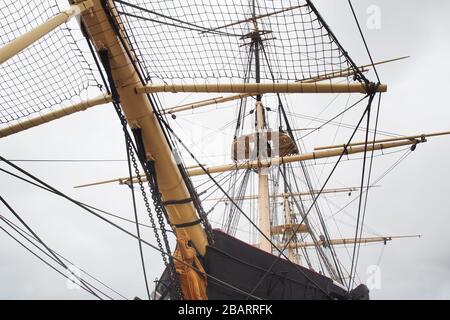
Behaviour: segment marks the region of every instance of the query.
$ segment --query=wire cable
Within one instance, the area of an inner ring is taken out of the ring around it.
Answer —
[[[10,220],[0,214],[0,219],[13,230],[22,237],[48,257],[54,261],[59,264],[57,260],[45,250],[38,246],[35,242],[39,243],[37,239],[35,238],[29,233]],[[72,262],[54,250],[50,249],[63,260],[70,264],[70,265],[75,267],[82,272],[92,279],[105,287],[115,293],[123,299],[128,300],[127,298],[116,290],[111,287],[92,275],[88,272],[80,268]],[[98,291],[102,293],[100,290],[94,287]]]
[[[77,277],[69,267],[55,254],[29,226],[17,213],[2,196],[0,196],[0,200],[5,206],[21,223],[37,240],[56,260],[59,264],[74,276]],[[102,300],[103,300],[100,296],[93,291],[84,280],[80,279],[79,278],[80,281],[86,288],[91,294]]]
[[[204,272],[180,259],[160,249],[156,246],[145,240],[146,239],[139,238],[134,234],[113,222],[95,212],[74,199],[61,192],[25,170],[19,167],[15,164],[9,161],[0,155],[0,161],[5,163],[41,184],[51,190],[56,194],[69,201],[73,203],[84,210],[117,229],[121,231],[125,234],[140,241],[144,244],[157,251],[167,256],[169,256],[173,259],[197,272],[206,276],[235,291],[239,293],[244,294],[253,298],[257,300],[261,300],[261,298],[254,295],[223,281],[218,278],[208,274],[209,273]]]
[[[378,74],[376,66],[373,59],[367,43],[363,33],[359,22],[352,4],[351,0],[348,0],[349,5],[351,9],[352,13],[356,23],[361,36],[368,55],[370,59],[371,63],[377,78],[379,84],[380,82],[380,78]]]

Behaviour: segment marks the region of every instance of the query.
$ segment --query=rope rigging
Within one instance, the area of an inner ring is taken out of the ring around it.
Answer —
[[[357,243],[356,241],[358,237],[359,233],[361,215],[362,211],[363,199],[363,195],[366,171],[367,156],[367,152],[369,140],[369,132],[368,128],[370,127],[371,109],[371,105],[374,97],[374,95],[371,95],[369,101],[367,113],[367,121],[365,138],[364,151],[362,168],[360,192],[358,207],[357,219],[355,233],[355,243],[353,247],[353,251],[350,272],[350,281],[348,286],[349,290],[352,284],[351,280],[352,274],[354,270],[356,253]]]
[[[208,222],[196,191],[187,175],[185,167],[181,158],[175,148],[177,141],[172,138],[169,132],[162,122],[167,121],[167,115],[162,112],[158,95],[150,94],[145,94],[150,102],[165,138],[170,149],[178,160],[177,166],[195,207],[200,218],[200,221],[203,226],[210,243],[212,238],[211,227]],[[137,54],[126,30],[121,29],[117,22],[121,20],[114,16],[115,9],[111,8],[109,2],[105,1],[102,4],[105,10],[116,35],[126,50],[125,51],[135,70],[142,84],[145,84],[144,71],[141,61],[133,58],[132,53]],[[153,186],[157,188],[156,177],[156,172],[154,172],[154,161],[140,161],[143,168],[147,167],[151,169],[146,174],[149,188],[152,192],[152,196],[162,198],[158,190],[153,188]],[[153,199],[159,203],[155,207],[157,214],[162,216],[158,219],[163,225],[164,221],[163,214],[167,217],[166,210],[162,201]],[[165,228],[161,228],[164,237]],[[112,81],[112,77],[109,77],[108,81]],[[117,89],[115,95],[118,99]],[[139,151],[140,150],[135,150],[139,156]],[[111,82],[110,87],[115,85]],[[152,176],[152,169],[154,174]],[[141,151],[144,151],[142,147]]]
[[[132,129],[135,140],[135,145],[127,129],[127,121],[119,105],[120,99],[112,77],[111,67],[109,63],[108,51],[104,50],[99,52],[100,58],[106,72],[113,98],[113,104],[122,126],[126,143],[129,172],[132,181],[131,165],[134,169],[134,172],[137,176],[139,187],[158,247],[165,265],[169,271],[169,275],[173,285],[176,290],[176,295],[171,298],[182,299],[182,294],[178,282],[173,262],[170,255],[171,251],[166,232],[164,220],[168,218],[155,181],[155,173],[151,161],[145,160],[145,153],[139,129]],[[136,150],[137,155],[148,181],[148,185],[152,197],[157,219],[159,224],[159,228],[157,227],[154,216],[151,210],[146,191],[144,187],[135,155],[133,150]],[[138,241],[141,260],[148,297],[150,300],[150,295],[146,273],[141,241]],[[132,192],[133,202],[138,238],[140,238],[139,224],[137,218],[137,212],[133,188],[131,188]],[[170,256],[168,261],[166,254]],[[162,232],[160,236],[158,231]],[[165,247],[163,249],[163,242]]]
[[[147,246],[167,256],[169,256],[173,259],[199,273],[207,276],[220,284],[238,293],[243,294],[257,300],[262,300],[260,298],[234,286],[227,283],[213,276],[203,272],[191,265],[187,264],[183,261],[161,250],[156,246],[145,240],[146,239],[139,238],[134,234],[115,223],[100,215],[88,207],[84,205],[80,202],[72,198],[51,186],[22,168],[4,158],[4,157],[0,155],[0,160],[11,167],[35,181],[39,184],[46,188],[53,193],[65,199],[79,207],[85,211],[89,213],[117,229],[123,233],[131,237],[140,241]]]
[[[284,253],[285,247],[283,251],[277,247],[268,236],[264,234],[261,230],[247,214],[239,207],[235,201],[208,171],[202,163],[191,153],[187,147],[171,128],[164,120],[160,118],[160,119],[167,129],[177,140],[189,154],[191,157],[208,177],[209,177],[219,189],[226,197],[230,201],[232,205],[236,207],[238,210],[255,229],[259,232],[261,236],[265,238],[271,245],[274,248],[279,252],[278,259],[282,256],[288,261],[291,260]],[[315,287],[326,295],[329,296],[316,282],[306,275],[299,265],[294,264],[297,270],[311,282]],[[246,297],[253,297],[253,292],[248,293],[250,294],[246,294]]]
[[[365,197],[360,229],[359,234],[359,238],[361,240],[364,227],[367,205],[369,193],[369,189],[373,167],[374,151],[373,149],[371,153],[368,174],[366,188]],[[361,242],[357,243],[358,235],[358,231],[359,215],[360,207],[358,211],[358,215],[357,226],[355,236],[355,243],[353,253],[354,257],[352,257],[352,268],[354,262],[354,272],[356,273],[357,264],[359,259],[360,246]],[[381,92],[379,96],[376,116],[374,133],[373,136],[373,141],[375,141],[377,132],[381,103]],[[366,142],[366,148],[367,146],[368,133],[367,131]],[[352,269],[350,271],[350,282],[352,275]],[[361,190],[361,201],[363,194],[363,190]],[[370,116],[368,114],[368,123]],[[353,262],[354,258],[356,260]],[[366,126],[369,127],[369,125]]]
[[[36,242],[39,243],[37,239],[32,235],[5,217],[0,214],[0,219],[13,230],[45,255],[54,261],[59,264],[57,260],[49,253],[37,245]],[[127,301],[127,298],[109,285],[106,284],[88,272],[80,268],[60,254],[52,249],[55,255],[59,257],[70,265],[73,266],[92,279],[119,296]],[[22,243],[15,238],[12,238],[17,242],[23,246],[27,251],[31,252],[31,250]],[[105,294],[101,291],[90,284],[91,287],[100,293],[104,294],[106,297],[111,298]],[[65,276],[72,282],[75,280],[68,277],[67,274],[62,274]],[[86,291],[85,287],[81,286],[82,289]],[[37,257],[42,261],[36,254],[33,254]],[[48,265],[54,270],[53,266]],[[2,229],[4,231],[6,230]]]
[[[159,94],[146,94],[153,112],[176,162],[173,168],[178,169],[188,194],[180,199],[165,199],[160,192],[155,162],[145,150],[143,134],[138,126],[126,119],[120,104],[120,97],[114,81],[107,49],[98,51],[101,66],[86,33],[87,42],[98,70],[88,69],[86,73],[78,72],[78,89],[64,97],[70,98],[91,87],[90,76],[101,74],[103,86],[92,80],[98,88],[103,88],[113,96],[113,105],[121,124],[124,136],[134,220],[125,219],[72,199],[29,174],[0,155],[0,159],[38,182],[30,181],[0,168],[4,172],[66,199],[129,235],[137,240],[147,296],[151,299],[143,248],[144,243],[160,253],[170,280],[171,299],[184,299],[174,261],[184,263],[173,256],[168,235],[168,226],[183,228],[202,225],[209,244],[213,243],[212,229],[208,217],[218,202],[205,213],[202,201],[218,191],[231,203],[226,212],[222,226],[228,234],[236,235],[242,215],[260,235],[259,239],[266,239],[278,253],[272,264],[251,291],[247,292],[223,282],[219,284],[256,299],[254,294],[281,258],[291,261],[285,252],[290,245],[307,237],[297,233],[303,223],[307,225],[316,250],[319,267],[323,274],[328,273],[332,279],[346,286],[349,293],[354,285],[362,238],[371,181],[376,135],[382,133],[378,128],[381,99],[379,95],[375,129],[371,129],[371,111],[376,85],[369,81],[341,45],[310,0],[295,1],[298,5],[287,8],[280,0],[249,6],[249,1],[236,1],[233,5],[214,0],[207,4],[194,0],[188,7],[180,0],[176,0],[169,6],[161,0],[136,5],[133,1],[113,0],[102,3],[115,32],[137,74],[142,85],[150,83],[184,81],[221,83],[238,79],[247,83],[254,77],[256,83],[267,82],[277,83],[310,80],[331,73],[339,73],[348,83],[355,81],[365,84],[369,93],[335,116],[297,139],[288,117],[291,113],[287,111],[280,95],[276,94],[280,132],[287,133],[300,153],[299,141],[320,130],[367,99],[367,105],[357,125],[348,127],[354,130],[337,161],[319,191],[314,193],[314,182],[307,164],[301,161],[297,168],[302,173],[296,176],[293,165],[282,163],[277,172],[269,171],[269,180],[273,183],[271,187],[275,195],[279,186],[277,181],[282,180],[284,193],[289,195],[299,212],[300,220],[294,214],[293,222],[298,225],[292,233],[283,231],[281,239],[283,245],[280,249],[270,234],[265,234],[254,222],[254,218],[242,209],[252,170],[245,170],[241,176],[236,172],[214,177],[194,155],[169,125],[168,115],[162,111]],[[357,131],[365,129],[365,138],[356,226],[350,272],[343,266],[332,243],[332,238],[318,200],[347,151]],[[243,134],[246,116],[255,113],[255,125],[263,119],[262,131],[269,129],[270,107],[256,109],[247,114],[247,98],[242,98],[238,105],[234,140]],[[167,206],[192,203],[199,219],[176,224],[170,222]],[[0,110],[0,126],[50,107],[44,103],[37,110],[28,108],[21,110],[10,107],[11,100],[6,102],[6,111]],[[209,179],[196,186],[190,178],[179,149],[184,149]],[[0,196],[1,201],[16,216],[36,241],[46,248],[52,260],[67,269],[63,262],[26,224]],[[136,229],[135,235],[98,214],[99,211],[134,224]],[[142,197],[150,225],[139,223],[135,186]],[[294,192],[300,190],[297,179],[301,179],[311,194],[311,204],[307,207],[301,198],[296,199]],[[348,1],[379,83],[380,79],[351,2]],[[157,244],[152,245],[141,238],[141,226],[152,228]],[[80,279],[84,290],[101,299],[99,293],[111,298]],[[367,165],[370,132],[374,134],[370,161]],[[312,262],[305,247],[301,248],[307,264],[312,269]],[[256,132],[256,154],[259,158],[260,133]],[[277,214],[276,201],[268,211]],[[189,266],[194,271],[210,276],[193,266]],[[307,280],[326,294],[312,279]],[[257,94],[255,99],[261,103],[262,94]],[[366,116],[366,128],[360,127]],[[86,62],[81,54],[80,66]],[[267,142],[267,150],[271,151],[271,142]],[[279,222],[276,215],[271,224]],[[226,183],[230,184],[228,190],[222,186]],[[205,185],[203,193],[196,191]],[[349,273],[348,284],[344,273]],[[41,161],[52,162],[57,160],[46,159]],[[353,73],[344,75],[343,71]]]
[[[133,177],[132,169],[132,165],[134,169],[139,175],[139,170],[137,166],[136,160],[133,149],[133,146],[131,142],[128,138],[129,137],[125,132],[125,141],[126,149],[127,153],[128,167],[130,182],[130,189],[132,197],[133,208],[137,234],[138,238],[141,238],[140,231],[137,208],[136,203],[135,191],[133,186],[133,182],[132,175]],[[147,295],[149,300],[151,299],[149,287],[145,265],[144,256],[142,248],[142,242],[138,241],[139,250],[143,272],[145,284]],[[140,184],[141,192],[142,194],[142,184]],[[126,130],[126,124],[122,129]],[[154,222],[152,226],[153,228]]]
[[[101,84],[96,80],[98,73],[93,66],[92,59],[85,54],[79,42],[82,37],[80,32],[73,23],[67,23],[59,27],[23,51],[4,63],[0,64],[0,128],[32,115],[43,116],[51,110],[57,110],[95,92],[101,91]],[[39,0],[4,0],[2,4],[0,15],[0,46],[2,47],[25,32],[39,25],[60,12],[58,1],[52,0],[43,1]]]
[[[126,38],[134,48],[139,48],[137,55],[145,73],[145,79],[166,83],[170,81],[191,80],[223,81],[234,79],[245,79],[248,58],[246,46],[253,33],[252,26],[255,21],[268,30],[260,30],[261,40],[277,52],[267,54],[272,64],[277,64],[275,79],[281,81],[311,79],[323,74],[338,73],[344,70],[355,70],[357,80],[365,78],[333,35],[310,1],[299,0],[292,3],[290,7],[280,0],[259,3],[255,12],[247,0],[235,1],[231,4],[218,0],[208,1],[191,1],[187,7],[181,0],[172,1],[170,5],[161,0],[149,2],[142,2],[117,0],[113,1],[120,10],[114,12],[124,23],[126,30],[133,30],[133,35]],[[268,65],[264,63],[261,67],[261,80],[272,80]]]
[[[96,207],[83,202],[78,202],[79,204],[96,211],[118,219],[129,223],[135,224],[137,222],[132,220],[131,220],[104,210],[100,209]],[[56,194],[54,191],[40,185],[20,176],[2,168],[0,168],[0,171],[5,173],[11,176],[28,183],[46,191],[51,193]],[[148,228],[152,228],[150,225],[139,223],[140,226]],[[174,232],[171,230],[165,230],[168,232]]]
[[[31,228],[17,213],[1,195],[0,200],[4,205],[20,222],[33,236],[47,251],[57,263],[73,276],[79,280],[83,288],[94,296],[101,300],[102,299],[98,294],[94,292],[90,285],[84,280],[80,278],[76,275],[74,273],[47,245]],[[12,237],[6,230],[2,228],[2,230],[8,233]],[[109,296],[103,293],[103,294],[109,298]]]
[[[381,83],[379,75],[375,64],[370,51],[366,40],[363,33],[359,22],[353,6],[351,0],[348,0],[348,3],[350,7],[352,14],[357,25],[359,32],[364,44],[365,48],[370,60],[374,71],[378,81],[378,83]]]
[[[325,181],[321,189],[314,198],[313,202],[309,208],[305,213],[300,223],[294,231],[292,235],[284,245],[275,259],[267,271],[265,275],[267,276],[274,266],[280,259],[282,254],[286,249],[294,238],[294,236],[298,231],[302,223],[304,223],[318,199],[328,183],[340,162],[345,153],[345,147],[335,164],[328,177]],[[370,102],[366,108],[356,127],[351,136],[346,144],[347,148],[353,139],[357,131],[357,129],[361,124],[363,120],[366,116],[367,112],[370,107]],[[262,282],[262,279],[259,282],[251,292],[252,294]],[[371,102],[371,100],[368,101]]]
[[[361,189],[360,201],[358,211],[357,222],[357,226],[355,234],[355,242],[353,252],[352,263],[350,271],[350,280],[349,289],[351,288],[352,284],[351,280],[352,276],[352,269],[356,274],[356,269],[359,257],[360,243],[357,245],[358,232],[362,199],[363,195],[363,189]],[[347,0],[349,5],[363,42],[379,84],[381,83],[379,75],[373,59],[356,14],[353,6],[351,0]],[[361,188],[364,183],[364,179],[366,159],[367,148],[369,131],[370,109],[369,111],[367,121],[367,125],[365,147],[363,167],[363,171],[361,183]],[[368,188],[365,197],[363,212],[359,236],[359,239],[361,239],[363,230],[367,206],[367,201],[369,193],[369,189]],[[375,144],[378,126],[379,115],[381,103],[381,92],[379,95],[375,127],[373,135],[373,144]],[[371,155],[368,175],[367,182],[367,186],[369,186],[371,177],[373,162],[374,150],[372,150]],[[371,99],[375,98],[371,95]]]
[[[11,238],[19,244],[30,253],[33,255],[45,264],[64,277],[73,283],[75,283],[73,279],[72,279],[67,275],[62,272],[41,257],[29,248],[22,242],[9,232],[1,226],[0,225],[0,229],[3,231]],[[81,286],[81,288],[90,294],[94,295],[95,297],[100,299],[97,294],[93,292],[91,288],[87,288],[86,286]]]
[[[334,279],[339,280],[342,284],[343,280],[344,282],[342,272],[332,245],[330,245],[330,250],[334,264],[336,269],[333,268],[329,262],[325,254],[323,253],[321,248],[317,248],[326,266],[329,273]],[[257,77],[256,81],[259,82],[259,56],[256,54],[258,51],[260,47],[266,62],[274,84],[276,80],[271,67],[265,47],[261,40],[258,35],[258,37],[254,39],[256,51],[255,52],[255,68]],[[292,131],[290,123],[287,117],[283,103],[279,94],[277,94],[278,104],[278,108],[283,117],[280,116],[280,121],[279,130],[283,129],[282,119],[283,119],[289,135],[296,146],[298,148],[295,138]],[[325,236],[328,243],[330,243],[330,237],[323,219],[317,202],[313,202],[317,215],[319,218]],[[304,178],[307,183],[307,186],[312,195],[313,188],[308,171],[304,163],[302,161],[300,164]],[[285,173],[283,174],[285,189],[287,188],[287,182]],[[311,228],[310,233],[311,237],[316,238]],[[355,104],[352,107],[358,104],[366,98],[362,98]],[[290,240],[294,240],[296,237],[296,233],[294,233]]]

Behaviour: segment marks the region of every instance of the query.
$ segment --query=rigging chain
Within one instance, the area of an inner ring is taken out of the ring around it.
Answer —
[[[160,250],[163,261],[165,266],[169,272],[170,280],[175,286],[177,298],[182,298],[182,293],[180,288],[172,259],[170,255],[171,252],[165,225],[164,218],[167,218],[167,214],[163,205],[159,191],[154,181],[156,179],[152,161],[146,161],[139,156],[142,167],[146,175],[156,214],[161,232],[161,235],[158,232],[158,228],[156,224],[154,215],[150,207],[149,200],[143,183],[135,154],[131,137],[127,130],[127,122],[118,104],[113,102],[114,106],[122,124],[125,135],[126,145],[132,164],[134,170],[138,180],[139,189],[140,189],[146,210],[153,230],[157,245]],[[161,239],[161,236],[164,242],[164,250]],[[165,252],[169,255],[169,261],[167,258]],[[139,146],[137,151],[139,154]]]
[[[105,49],[99,51],[100,59],[106,72],[113,98],[113,105],[121,123],[125,138],[126,146],[128,155],[138,179],[138,184],[154,234],[160,252],[165,266],[168,271],[170,280],[175,289],[175,298],[182,299],[183,297],[179,284],[172,257],[164,220],[164,215],[167,220],[167,214],[161,200],[161,196],[157,187],[156,180],[156,174],[152,162],[145,159],[142,138],[140,134],[140,129],[132,129],[135,136],[137,146],[134,145],[130,134],[127,128],[127,121],[120,107],[120,98],[114,83],[112,75],[111,68],[109,61],[109,52]],[[164,242],[165,250],[164,250],[161,239],[155,220],[140,173],[135,153],[135,149],[143,169],[146,175],[156,214],[161,231],[161,235]],[[168,262],[166,255],[170,257]]]

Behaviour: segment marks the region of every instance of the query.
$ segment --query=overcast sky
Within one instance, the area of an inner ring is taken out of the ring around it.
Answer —
[[[370,292],[373,299],[450,299],[450,234],[447,230],[450,223],[450,202],[448,180],[450,176],[450,137],[438,137],[418,146],[415,152],[381,182],[381,187],[371,190],[366,225],[368,234],[396,235],[421,234],[423,238],[389,242],[386,247],[376,245],[363,248],[358,273],[364,283],[367,279],[366,269],[372,265],[379,265],[381,272],[381,287]],[[447,96],[449,63],[450,2],[444,0],[422,1],[354,0],[354,5],[373,56],[376,61],[411,55],[410,59],[379,67],[380,77],[389,87],[389,92],[384,95],[379,126],[381,130],[408,135],[450,130],[450,110]],[[87,270],[129,298],[136,296],[145,297],[145,292],[136,241],[107,225],[65,201],[0,173],[0,193],[38,233],[48,245],[82,268]],[[0,155],[10,159],[125,159],[122,131],[111,105],[98,107],[0,140]],[[125,162],[94,163],[39,163],[20,162],[22,167],[75,198],[128,218],[132,218],[129,190],[123,186],[108,185],[84,189],[73,189],[73,185],[128,175]],[[83,299],[92,297],[80,290],[68,288],[66,280],[32,256],[2,232],[0,232],[0,299]],[[344,46],[358,64],[369,63],[346,0],[316,0],[317,6]],[[180,115],[173,126],[192,145],[196,139],[187,136],[186,132],[214,133],[219,141],[224,134],[213,131],[233,119],[234,111],[220,109],[199,115]],[[345,164],[332,186],[352,186],[358,183],[360,168]],[[317,103],[315,97],[298,97],[291,99],[301,107],[301,114],[317,116],[323,111],[324,103]],[[147,249],[145,253],[151,281],[160,275],[162,265],[159,254]],[[366,10],[375,4],[380,10],[380,28],[367,29],[366,22],[370,17]],[[382,174],[401,155],[397,154],[375,161],[374,176]],[[224,147],[220,143],[214,148],[194,151],[203,154],[220,154],[207,163],[229,161],[219,149]],[[309,150],[321,143],[327,144],[331,142],[325,132],[304,143]],[[167,96],[162,100],[168,107],[179,102],[179,98]],[[337,143],[344,143],[349,131],[339,134]],[[337,113],[341,109],[333,109],[321,114],[324,118]],[[0,213],[12,220],[12,215],[1,206]],[[332,199],[342,206],[348,199]],[[120,222],[132,232],[135,226]],[[152,239],[150,230],[146,230],[145,238]],[[141,220],[147,222],[145,214],[141,209]],[[351,215],[355,214],[354,207],[349,209]],[[354,119],[348,118],[346,122],[355,123]],[[345,216],[336,221],[346,222]],[[306,126],[304,119],[298,126]]]

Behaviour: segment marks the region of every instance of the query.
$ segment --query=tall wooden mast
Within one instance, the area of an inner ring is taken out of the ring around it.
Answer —
[[[259,236],[260,240],[259,248],[267,252],[272,252],[271,242],[267,239],[271,239],[270,218],[269,180],[268,177],[269,167],[262,166],[258,168],[258,202],[259,228],[261,233]],[[267,162],[268,155],[267,152],[267,136],[266,132],[267,128],[265,118],[265,111],[262,102],[262,94],[257,94],[256,99],[255,112],[256,122],[255,120],[256,138],[256,143],[257,161],[260,163]],[[255,1],[253,1],[253,18],[254,30],[252,34],[252,40],[251,44],[253,48],[255,61],[255,83],[257,84],[261,83],[260,58],[260,47],[262,43],[258,27],[256,16],[256,8]]]

